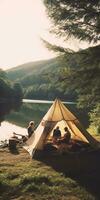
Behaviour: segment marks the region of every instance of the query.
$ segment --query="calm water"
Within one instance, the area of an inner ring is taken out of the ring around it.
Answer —
[[[55,101],[43,100],[33,100],[27,99],[23,99],[23,103],[36,103],[47,104],[45,103],[50,104],[51,104]],[[62,102],[65,104],[77,104],[74,102],[70,102],[66,101],[68,102]]]
[[[16,105],[0,104],[0,141],[3,140],[8,139],[12,136],[13,132],[24,135],[27,135],[27,129],[28,123],[32,120],[36,121],[35,122],[35,124],[37,127],[39,123],[44,115],[47,111],[50,106],[50,104],[41,104],[33,102],[29,103],[31,102],[25,100],[25,101],[26,102],[21,105]]]
[[[25,128],[23,128],[14,124],[7,122],[9,121],[5,121],[1,123],[0,130],[0,142],[2,140],[9,139],[12,135],[13,132],[15,132],[19,134],[21,133],[23,135],[27,135],[27,129]]]
[[[37,104],[35,100],[24,100],[22,104],[23,105],[15,105],[17,104],[12,105],[4,104],[0,104],[0,125],[1,123],[0,130],[0,141],[2,140],[9,139],[10,136],[12,136],[12,133],[15,132],[19,134],[27,135],[27,128],[28,124],[31,120],[35,120],[36,128],[43,117],[50,107],[52,102],[48,101],[42,101],[42,104],[38,99]],[[79,117],[80,119],[82,116],[82,114],[77,111],[76,110],[75,103],[74,105],[73,102],[71,104],[67,104],[67,107],[76,114],[80,116]],[[86,121],[86,117],[85,115],[85,119]],[[83,121],[84,123],[84,118]]]

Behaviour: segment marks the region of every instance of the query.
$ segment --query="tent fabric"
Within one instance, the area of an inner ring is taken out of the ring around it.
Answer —
[[[66,125],[69,129],[71,133],[71,138],[74,138],[91,144],[91,146],[96,147],[97,147],[98,143],[82,126],[78,119],[70,112],[60,100],[56,99],[48,111],[45,115],[37,128],[33,134],[28,140],[26,143],[25,149],[32,155],[35,150],[43,150],[43,148],[48,137],[49,138],[53,133],[53,129],[57,126],[59,126],[63,136],[63,130]]]

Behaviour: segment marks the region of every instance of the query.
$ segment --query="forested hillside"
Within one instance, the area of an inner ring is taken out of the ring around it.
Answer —
[[[21,65],[8,70],[7,69],[8,77],[12,80],[17,80],[15,79],[21,80],[22,78],[26,78],[27,76],[31,76],[33,74],[38,74],[42,72],[44,70],[48,68],[53,65],[53,66],[56,65],[56,59],[51,59],[49,60],[39,61],[26,63]]]
[[[69,72],[69,68],[73,66],[77,67],[77,61],[74,57],[72,60],[72,56],[69,56],[69,58],[67,62],[66,61],[66,66],[61,63],[61,57],[59,57],[52,59],[44,61],[33,62],[22,65],[15,68],[13,68],[7,71],[8,75],[8,76],[11,80],[20,82],[24,90],[24,98],[35,99],[47,99],[52,100],[58,97],[63,100],[75,100],[76,94],[77,93],[71,90],[70,91],[68,87],[63,87],[63,83],[61,84],[60,85],[59,74],[61,74],[64,70],[66,71],[68,70]]]

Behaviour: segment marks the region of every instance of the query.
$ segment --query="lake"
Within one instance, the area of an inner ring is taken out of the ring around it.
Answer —
[[[4,103],[0,104],[0,141],[2,140],[9,139],[13,132],[24,135],[28,134],[27,133],[27,129],[26,129],[30,121],[34,120],[35,121],[35,125],[37,126],[41,120],[44,115],[47,111],[50,106],[51,105],[45,104],[43,104],[43,105],[39,103],[29,102],[27,103],[25,99],[25,103],[19,104],[21,105],[15,104],[11,104],[9,105]]]
[[[24,135],[27,135],[27,127],[30,121],[35,121],[36,128],[43,117],[50,107],[52,103],[53,102],[48,101],[32,100],[28,100],[24,99],[22,104],[19,105],[17,104],[10,105],[6,104],[0,104],[0,125],[1,123],[0,130],[0,141],[2,140],[9,139],[12,135],[13,132]],[[82,120],[82,113],[78,110],[76,109],[76,105],[71,102],[70,105],[68,101],[67,107],[77,115],[83,122],[84,124],[84,117]],[[86,122],[86,117],[88,116],[85,116],[85,120]]]

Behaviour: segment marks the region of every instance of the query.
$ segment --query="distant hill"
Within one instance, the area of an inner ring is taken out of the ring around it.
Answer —
[[[13,81],[19,81],[22,86],[24,90],[24,98],[35,99],[45,99],[52,100],[56,98],[57,97],[63,100],[73,100],[75,94],[72,93],[72,91],[67,91],[68,89],[69,88],[63,89],[63,87],[60,83],[59,78],[59,74],[61,74],[64,67],[65,68],[66,68],[70,66],[77,66],[76,60],[74,58],[72,59],[70,55],[69,58],[66,63],[66,66],[62,64],[61,63],[61,57],[57,57],[52,59],[34,62],[27,63],[8,70],[7,69],[8,78]]]
[[[54,59],[44,60],[38,61],[26,63],[13,68],[9,69],[6,71],[10,80],[19,80],[23,79],[23,77],[31,76],[33,74],[41,74],[42,72],[42,71],[46,70],[55,66],[58,66],[59,64],[57,60],[57,58],[52,58]]]

